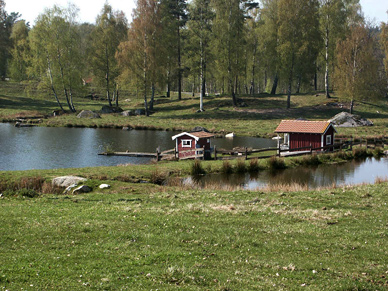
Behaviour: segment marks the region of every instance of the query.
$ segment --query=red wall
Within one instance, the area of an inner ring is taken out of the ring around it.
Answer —
[[[312,134],[294,133],[290,133],[290,146],[289,148],[290,150],[303,147],[310,147],[310,145],[314,148],[321,147],[321,135],[319,134]],[[301,149],[301,151],[304,151],[309,149]]]
[[[318,148],[322,147],[322,138],[321,134],[312,134],[294,133],[290,133],[290,146],[289,148],[290,150],[303,147],[310,147],[310,145],[314,148]],[[326,146],[326,136],[331,135],[331,141],[332,139],[331,145],[335,144],[334,143],[334,131],[333,127],[330,127],[327,131],[323,138],[323,146]],[[309,149],[301,149],[301,151],[307,150]]]

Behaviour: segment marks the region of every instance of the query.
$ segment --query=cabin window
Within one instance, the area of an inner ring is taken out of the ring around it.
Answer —
[[[331,135],[327,135],[326,138],[326,145],[331,145],[332,143],[332,136]]]
[[[284,135],[284,143],[285,145],[289,145],[289,135],[290,134],[286,133]]]
[[[182,140],[182,147],[190,147],[191,149],[192,141],[193,140]]]

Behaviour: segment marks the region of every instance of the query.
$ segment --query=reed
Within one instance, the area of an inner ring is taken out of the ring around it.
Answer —
[[[202,166],[201,161],[197,159],[195,159],[191,165],[191,175],[202,175],[206,173],[203,167]]]
[[[256,157],[255,159],[251,159],[249,162],[248,169],[249,172],[258,172],[260,169],[259,162],[258,164],[258,160]]]
[[[236,173],[245,173],[247,170],[247,168],[244,160],[240,158],[241,159],[237,159],[236,165],[235,169]]]
[[[234,171],[233,170],[232,166],[229,160],[224,160],[222,164],[221,171],[221,172],[226,174],[230,174]]]
[[[270,170],[279,170],[287,168],[285,162],[283,158],[273,157],[271,157],[271,158],[267,160],[267,165]]]

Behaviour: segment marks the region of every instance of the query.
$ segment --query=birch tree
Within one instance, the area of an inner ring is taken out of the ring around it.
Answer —
[[[80,74],[82,66],[82,59],[79,54],[79,40],[77,32],[75,19],[78,10],[75,6],[71,5],[66,9],[56,6],[51,9],[46,9],[45,13],[39,15],[36,23],[31,32],[32,66],[32,70],[38,80],[44,83],[47,81],[52,92],[60,108],[65,111],[60,100],[60,96],[64,97],[70,111],[75,112],[76,110],[73,101],[73,91],[81,87],[81,78]]]
[[[352,26],[349,34],[345,39],[338,42],[337,47],[337,66],[335,71],[336,85],[340,93],[345,98],[350,101],[350,113],[353,114],[354,105],[356,100],[366,100],[381,97],[383,95],[381,90],[382,86],[381,79],[380,63],[375,53],[376,42],[369,29],[364,24]]]
[[[112,7],[107,3],[105,3],[100,15],[98,15],[95,28],[91,35],[92,40],[92,46],[90,51],[91,59],[91,64],[95,83],[105,86],[106,95],[109,105],[112,106],[112,100],[116,101],[116,106],[118,106],[118,83],[117,78],[119,74],[118,66],[115,57],[120,42],[124,40],[127,34],[127,21],[124,14],[120,11],[114,11]]]
[[[199,111],[204,111],[203,100],[206,93],[206,78],[208,63],[211,54],[210,45],[212,34],[212,20],[214,15],[210,6],[210,0],[194,0],[189,7],[190,20],[188,22],[188,31],[190,46],[192,65],[191,70],[194,74],[199,73],[200,85],[200,106]]]
[[[126,80],[131,79],[134,84],[142,90],[144,101],[144,108],[147,116],[149,115],[149,111],[153,109],[154,97],[156,83],[162,79],[160,73],[162,69],[163,48],[160,44],[161,27],[160,12],[158,2],[154,0],[138,0],[133,15],[133,20],[128,31],[128,37],[127,41],[121,43],[116,57],[122,70],[121,79]],[[151,100],[148,104],[147,95],[151,89]]]

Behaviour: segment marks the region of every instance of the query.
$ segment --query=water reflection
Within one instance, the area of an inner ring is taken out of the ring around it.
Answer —
[[[267,187],[283,185],[291,185],[296,184],[311,189],[322,187],[368,183],[374,183],[377,178],[388,179],[388,158],[375,159],[371,158],[362,160],[356,160],[344,163],[332,165],[321,165],[313,167],[299,167],[291,169],[287,169],[274,172],[264,171],[253,174],[212,174],[193,178],[193,177],[188,178],[184,183],[195,185],[200,187],[215,186],[222,188],[235,187],[240,187],[246,189],[253,190]]]

